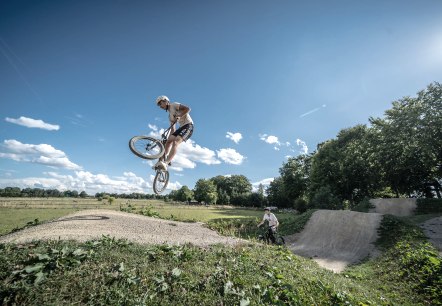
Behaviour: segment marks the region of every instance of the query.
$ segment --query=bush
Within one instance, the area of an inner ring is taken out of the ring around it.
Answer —
[[[417,199],[417,205],[416,214],[422,214],[441,213],[442,211],[442,199],[437,199],[423,198],[421,199]]]
[[[295,209],[300,213],[305,213],[303,212],[307,211],[307,201],[301,198],[297,198],[299,199],[295,199],[294,204],[294,209]]]
[[[329,186],[324,186],[319,188],[313,196],[311,200],[311,204],[312,208],[338,210],[343,208],[341,201],[333,194]]]
[[[364,197],[360,202],[356,204],[356,206],[352,209],[353,211],[362,212],[369,212],[370,209],[375,207],[370,203],[370,202],[368,197]]]

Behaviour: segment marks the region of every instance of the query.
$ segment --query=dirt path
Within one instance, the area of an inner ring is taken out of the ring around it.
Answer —
[[[296,254],[314,259],[321,266],[336,272],[341,272],[350,264],[355,263],[375,252],[375,248],[373,244],[377,238],[377,228],[379,227],[382,215],[377,213],[365,213],[349,211],[317,210],[312,216],[301,233],[296,235],[286,237],[288,247]]]
[[[127,239],[131,241],[143,244],[184,244],[189,243],[199,246],[206,246],[214,244],[236,245],[245,242],[238,239],[221,236],[216,232],[205,227],[200,223],[191,223],[179,222],[147,217],[139,215],[109,210],[84,210],[58,219],[51,222],[27,228],[23,230],[0,237],[0,243],[12,242],[17,243],[22,243],[29,242],[33,240],[70,240],[85,241],[100,238],[104,235],[108,235],[120,239]]]
[[[439,251],[439,255],[442,256],[442,216],[440,216],[435,218],[428,220],[422,224],[421,225],[422,229],[423,229],[425,234],[429,239],[429,240]]]

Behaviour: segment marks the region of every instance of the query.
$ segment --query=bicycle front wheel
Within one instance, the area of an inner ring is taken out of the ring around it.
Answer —
[[[160,140],[147,136],[135,136],[130,139],[129,143],[129,147],[132,152],[139,157],[146,159],[158,159],[163,155],[165,150],[163,145]]]
[[[166,170],[157,170],[154,180],[153,185],[153,189],[155,193],[157,195],[163,192],[166,188],[168,184],[169,180],[169,172]]]

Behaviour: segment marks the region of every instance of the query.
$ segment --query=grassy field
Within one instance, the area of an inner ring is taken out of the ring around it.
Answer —
[[[102,209],[121,210],[131,212],[139,212],[143,210],[150,209],[156,213],[162,218],[170,218],[176,220],[198,222],[214,222],[225,219],[241,219],[257,221],[263,216],[263,211],[252,209],[242,209],[220,206],[199,206],[184,205],[181,203],[174,203],[157,200],[137,200],[117,199],[111,204],[106,200],[99,201],[95,199],[49,198],[0,198],[0,235],[6,234],[14,229],[22,228],[29,223],[35,223],[36,218],[40,222],[51,220],[68,214],[77,211],[87,209]],[[281,221],[286,220],[290,218],[290,214],[277,214]]]
[[[377,243],[382,255],[350,267],[341,274],[336,274],[319,267],[314,261],[297,256],[282,247],[249,245],[231,248],[220,245],[204,249],[188,245],[178,246],[156,245],[147,246],[107,237],[85,243],[69,241],[36,242],[22,245],[0,244],[0,304],[9,305],[244,305],[442,305],[442,263],[437,251],[426,240],[417,224],[438,215],[423,215],[404,218],[384,217],[379,233],[380,237]],[[256,229],[256,224],[263,211],[222,207],[187,206],[157,201],[116,201],[111,205],[87,200],[74,202],[67,200],[45,199],[25,200],[1,201],[0,220],[2,225],[8,219],[20,220],[21,224],[59,216],[79,209],[92,208],[121,209],[143,214],[150,213],[165,218],[180,218],[186,220],[203,221],[222,234],[249,237]],[[314,211],[310,211],[302,215],[286,213],[277,214],[282,224],[280,233],[289,234],[300,231]],[[9,215],[1,213],[9,210]]]

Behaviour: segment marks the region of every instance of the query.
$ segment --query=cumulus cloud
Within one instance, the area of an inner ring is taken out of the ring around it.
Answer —
[[[197,163],[202,163],[208,165],[212,165],[219,164],[222,162],[216,158],[216,154],[214,151],[196,144],[191,138],[185,142],[181,143],[173,160],[171,169],[178,171],[182,171],[185,169],[192,169],[196,167]],[[164,131],[164,129],[159,129],[154,125],[149,124],[150,131],[149,136],[159,138]]]
[[[42,177],[37,177],[20,178],[12,179],[0,179],[0,187],[15,186],[22,188],[33,188],[56,189],[61,191],[70,190],[84,191],[90,195],[94,195],[98,192],[117,193],[153,193],[152,184],[154,177],[153,175],[146,179],[142,178],[131,172],[124,172],[122,176],[116,177],[110,177],[104,174],[96,174],[86,171],[74,171],[73,175],[67,175],[54,172],[44,172]],[[181,183],[177,182],[169,182],[167,190],[175,190],[182,187]]]
[[[26,162],[42,164],[52,167],[63,168],[71,170],[81,170],[82,167],[70,161],[64,152],[53,147],[47,144],[25,144],[15,140],[4,140],[3,147],[7,152],[0,152],[0,158],[5,158],[14,160],[20,162]]]
[[[245,157],[233,149],[228,148],[226,149],[221,149],[216,152],[208,148],[200,146],[191,139],[188,140],[188,141],[181,143],[173,160],[170,169],[177,171],[182,171],[185,169],[192,169],[196,167],[198,163],[209,165],[215,165],[220,164],[223,162],[230,164],[238,165],[242,163]],[[159,138],[164,131],[164,129],[159,130],[155,125],[149,124],[150,131],[149,136]],[[241,133],[230,133],[229,131],[226,137],[231,139],[236,142],[239,142],[242,137]]]
[[[258,136],[260,136],[260,139],[269,144],[273,144],[280,145],[280,143],[277,136],[270,135],[264,134]]]
[[[279,151],[281,146],[288,146],[291,144],[288,142],[282,143],[280,142],[278,137],[273,135],[261,134],[259,136],[261,140],[269,144],[275,145],[273,146],[274,150]]]
[[[7,117],[4,119],[8,122],[30,128],[38,128],[48,130],[59,130],[60,126],[58,125],[50,124],[38,119],[38,120],[21,116],[21,117],[17,119]]]
[[[306,142],[305,142],[298,138],[296,141],[296,144],[301,147],[300,153],[301,152],[303,154],[307,154],[308,152],[308,148]]]
[[[238,165],[242,164],[243,160],[244,162],[245,157],[243,156],[235,150],[231,148],[223,148],[225,149],[220,149],[217,153],[218,158],[229,164]]]
[[[237,144],[239,143],[239,142],[242,138],[242,134],[238,132],[237,133],[227,132],[226,138],[231,139],[233,141]]]
[[[259,187],[259,185],[263,185],[264,189],[265,190],[270,184],[274,179],[275,178],[267,178],[260,181],[252,183],[252,190],[253,192],[257,192]]]

